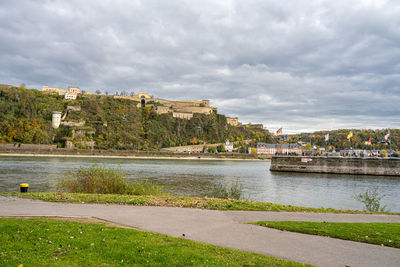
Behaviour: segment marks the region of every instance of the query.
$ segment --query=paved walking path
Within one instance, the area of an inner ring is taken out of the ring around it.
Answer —
[[[400,249],[323,237],[283,231],[245,224],[247,222],[266,220],[331,221],[340,222],[393,222],[400,223],[400,216],[388,215],[368,215],[305,213],[233,211],[219,211],[183,208],[155,207],[149,207],[118,205],[55,203],[9,197],[0,197],[0,216],[62,216],[93,217],[109,221],[147,231],[165,234],[176,237],[181,237],[229,248],[253,252],[290,260],[321,266],[400,266]]]

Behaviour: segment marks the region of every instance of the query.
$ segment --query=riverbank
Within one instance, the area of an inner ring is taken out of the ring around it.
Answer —
[[[329,213],[355,214],[400,215],[400,213],[382,212],[372,212],[356,210],[342,210],[330,208],[316,208],[277,204],[268,202],[254,202],[246,200],[225,199],[204,197],[163,196],[141,195],[104,194],[78,193],[56,192],[34,192],[22,193],[13,192],[0,194],[0,196],[9,197],[15,197],[52,202],[83,203],[110,204],[145,206],[176,207],[181,208],[191,208],[213,210],[227,210],[250,211],[285,212]]]
[[[204,160],[213,161],[218,160],[227,161],[225,160],[234,161],[271,161],[268,159],[261,159],[255,158],[251,159],[243,158],[233,158],[211,157],[178,156],[148,156],[126,155],[122,156],[112,155],[92,155],[84,154],[86,155],[72,154],[47,154],[25,153],[1,153],[0,151],[0,156],[19,157],[48,157],[71,158],[104,158],[127,159],[149,159],[182,160]]]
[[[127,154],[123,155],[119,154],[92,154],[84,153],[80,154],[79,152],[71,153],[54,153],[50,152],[46,153],[38,152],[8,152],[0,151],[0,156],[17,157],[47,157],[70,158],[94,158],[135,159],[144,159],[177,160],[195,160],[214,161],[218,160],[225,161],[270,161],[270,158],[250,157],[239,156],[209,155],[197,155],[186,154],[184,155],[180,154],[176,155],[172,154]]]

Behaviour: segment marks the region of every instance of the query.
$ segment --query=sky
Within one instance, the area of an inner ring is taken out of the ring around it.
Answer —
[[[261,123],[272,132],[282,127],[284,133],[292,133],[349,128],[400,128],[400,2],[379,0],[350,1],[346,0],[327,1],[313,0],[274,1],[268,0],[200,0],[177,1],[129,0],[72,0],[66,1],[16,0],[1,0],[0,8],[0,83],[16,85],[23,83],[29,88],[40,88],[44,85],[59,87],[78,86],[83,90],[94,92],[100,90],[111,94],[117,92],[146,92],[158,98],[182,100],[187,99],[209,99],[221,114],[238,118],[242,123]]]

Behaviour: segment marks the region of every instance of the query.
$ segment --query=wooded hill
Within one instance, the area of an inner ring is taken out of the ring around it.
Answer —
[[[141,108],[136,107],[137,102],[121,99],[115,99],[111,96],[83,96],[73,101],[65,101],[62,96],[47,94],[37,90],[12,87],[14,88],[0,88],[0,142],[14,142],[38,144],[56,144],[60,147],[64,147],[65,141],[70,140],[74,141],[72,130],[86,133],[77,139],[84,141],[95,141],[95,147],[102,149],[128,149],[155,150],[165,147],[203,143],[201,142],[214,143],[223,142],[227,140],[233,141],[251,139],[255,142],[275,142],[274,137],[266,130],[244,126],[236,127],[227,124],[225,115],[214,113],[210,115],[195,114],[191,120],[180,119],[172,117],[171,113],[165,114],[156,114],[151,107]],[[82,111],[70,111],[65,120],[78,122],[85,121],[85,126],[77,127],[69,127],[61,125],[58,129],[52,129],[52,111],[59,111],[65,113],[68,105],[80,106]]]

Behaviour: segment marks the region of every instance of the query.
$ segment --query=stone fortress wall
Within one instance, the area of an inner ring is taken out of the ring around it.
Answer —
[[[171,112],[171,109],[169,107],[161,106],[156,106],[155,109],[158,114],[165,114]]]
[[[145,93],[139,93],[132,96],[115,96],[113,98],[126,99],[138,102],[137,107],[146,106],[155,106],[155,111],[159,114],[163,114],[167,113],[172,112],[174,117],[189,119],[191,119],[194,113],[206,114],[207,115],[211,114],[218,109],[210,106],[210,100],[193,100],[177,101],[155,98]],[[151,103],[158,103],[162,105],[162,106],[155,105]]]
[[[81,111],[81,106],[77,105],[73,106],[75,105],[68,105],[67,108],[67,110],[72,111]]]
[[[227,118],[227,123],[233,126],[240,126],[243,124],[239,122],[237,117],[227,117],[226,120]]]
[[[85,126],[86,121],[82,120],[84,121],[74,122],[76,121],[63,121],[62,120],[61,125],[65,126],[74,127],[80,127]]]
[[[193,113],[191,112],[172,112],[173,117],[178,118],[186,119],[190,120],[193,116]]]

